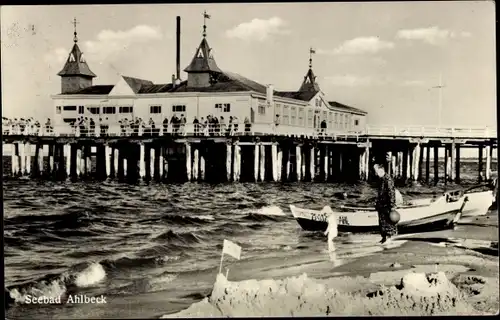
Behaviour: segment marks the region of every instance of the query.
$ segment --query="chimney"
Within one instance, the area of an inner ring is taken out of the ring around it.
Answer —
[[[269,107],[273,105],[273,98],[274,86],[272,84],[268,84],[266,90],[266,99]]]
[[[181,18],[182,17],[178,16],[176,18],[176,79],[180,80],[180,41],[181,23]]]

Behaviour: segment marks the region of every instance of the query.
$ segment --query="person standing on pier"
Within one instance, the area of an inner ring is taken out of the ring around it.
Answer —
[[[393,180],[386,171],[383,161],[375,161],[374,168],[375,173],[380,179],[376,203],[375,207],[378,213],[380,231],[382,238],[381,243],[385,243],[393,237],[397,235],[397,225],[391,220],[391,213],[396,207],[396,194]]]

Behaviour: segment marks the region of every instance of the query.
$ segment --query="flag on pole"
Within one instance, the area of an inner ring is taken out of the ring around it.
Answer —
[[[241,247],[238,245],[228,240],[224,239],[223,248],[222,254],[227,254],[235,258],[236,259],[240,260],[241,254]]]
[[[209,19],[211,18],[211,16],[205,12],[204,13],[204,18]]]
[[[310,52],[311,54],[315,54],[316,53],[315,49],[311,48],[310,47]]]

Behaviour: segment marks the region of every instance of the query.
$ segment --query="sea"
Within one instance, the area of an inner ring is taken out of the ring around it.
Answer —
[[[202,299],[210,293],[219,269],[228,274],[229,281],[257,278],[278,278],[302,273],[300,266],[328,259],[326,237],[320,234],[304,232],[292,217],[288,205],[317,209],[327,205],[334,208],[344,204],[371,204],[375,197],[375,186],[364,182],[353,184],[329,183],[243,183],[210,184],[206,183],[163,184],[157,183],[133,185],[113,182],[60,182],[5,178],[3,182],[5,290],[14,301],[26,301],[27,296],[66,297],[70,295],[105,296],[106,304],[65,304],[38,305],[9,302],[7,309],[7,319],[29,319],[156,318],[179,311]],[[428,198],[447,190],[461,189],[474,184],[477,177],[477,162],[462,162],[462,182],[460,186],[451,184],[434,186],[410,184],[397,186],[405,199]],[[340,235],[336,242],[339,258],[345,261],[377,252],[378,235],[352,235],[348,237]],[[243,247],[240,261],[226,255],[220,264],[223,239],[227,239]],[[334,275],[334,270],[321,270],[312,276],[323,277]],[[491,169],[497,171],[495,161]]]

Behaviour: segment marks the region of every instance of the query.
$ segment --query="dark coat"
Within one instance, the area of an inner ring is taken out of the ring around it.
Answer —
[[[382,236],[393,236],[397,234],[397,226],[389,219],[390,212],[396,208],[396,199],[394,183],[391,177],[386,173],[382,178],[379,185],[377,199],[375,207],[378,213],[379,217],[379,221],[380,231]]]

